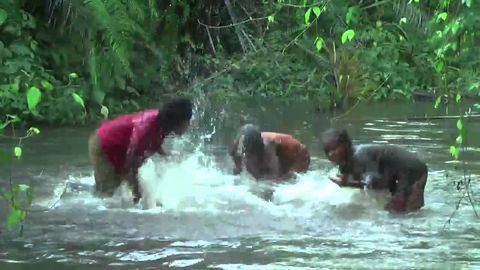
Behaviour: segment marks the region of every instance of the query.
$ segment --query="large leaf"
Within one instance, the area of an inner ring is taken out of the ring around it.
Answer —
[[[342,34],[341,40],[344,45],[347,41],[351,41],[355,35],[355,34],[354,30],[350,29],[346,31]]]
[[[461,119],[458,119],[457,122],[457,128],[458,130],[462,130],[463,128],[463,124]]]
[[[317,49],[317,51],[319,51],[323,48],[324,42],[323,38],[321,37],[317,37],[315,41],[315,45]]]
[[[7,226],[10,228],[16,225],[22,221],[22,218],[23,214],[21,210],[12,208],[7,218]]]
[[[34,127],[30,127],[27,132],[31,134],[39,134],[40,132],[40,130],[38,128]]]
[[[54,87],[50,82],[45,80],[41,80],[41,84],[42,88],[46,89],[45,90],[51,91],[55,88]]]
[[[14,43],[9,46],[9,49],[15,54],[19,56],[29,56],[33,59],[34,55],[32,51],[29,47],[24,44],[20,43]]]
[[[438,96],[436,99],[434,107],[436,110],[438,108],[442,100],[442,96]]]
[[[82,106],[82,108],[86,109],[85,108],[85,106],[84,101],[82,97],[75,93],[72,93],[72,96],[75,102]]]
[[[316,6],[318,7],[313,7],[313,9],[312,9],[314,13],[317,18],[320,16],[321,12],[321,11],[320,7]]]
[[[109,111],[109,109],[105,106],[102,105],[101,110],[102,111],[100,111],[102,115],[103,115],[105,119],[108,119]]]
[[[305,25],[306,23],[308,26],[310,18],[310,17],[312,10],[310,7],[306,12],[304,16],[305,21]]]
[[[3,9],[0,9],[0,26],[4,24],[8,17],[8,13]]]
[[[20,159],[22,155],[23,152],[21,147],[18,146],[14,148],[14,154],[17,159]]]
[[[36,87],[30,87],[27,92],[27,101],[28,107],[30,111],[34,111],[36,108],[36,107],[40,101],[42,96],[41,91]]]
[[[438,15],[436,21],[439,22],[441,21],[439,20],[443,20],[443,21],[447,20],[448,16],[448,13],[447,12],[443,12],[439,14]]]

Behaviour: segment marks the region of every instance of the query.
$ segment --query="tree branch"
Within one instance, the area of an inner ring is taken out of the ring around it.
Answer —
[[[324,4],[324,2],[318,2],[316,3],[315,3],[307,5],[300,5],[285,3],[281,3],[282,7],[283,6],[298,8],[305,8],[319,6]]]
[[[237,26],[248,23],[249,22],[255,21],[264,20],[268,19],[268,15],[267,17],[251,18],[238,22],[225,25],[218,26],[208,25],[204,23],[197,19],[197,22],[201,25],[208,28],[213,29],[220,29],[229,28]]]
[[[307,27],[302,31],[292,40],[288,43],[286,47],[282,50],[282,54],[286,52],[284,51],[294,43],[298,40],[297,39],[305,33],[320,17],[321,16],[317,16],[313,21],[309,23]],[[322,8],[323,9],[329,4],[330,0],[325,3],[324,4]]]
[[[383,0],[385,1],[376,2],[367,6],[361,7],[361,9],[368,9],[376,7],[381,5],[386,4],[392,1],[390,0]]]
[[[207,32],[210,44],[212,48],[213,53],[215,56],[216,52],[216,51],[213,41],[210,31],[208,27],[205,27],[205,28]]]

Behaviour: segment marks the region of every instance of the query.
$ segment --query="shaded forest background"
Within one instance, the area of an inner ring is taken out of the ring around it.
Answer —
[[[138,110],[168,94],[192,94],[203,93],[223,98],[254,96],[311,99],[326,108],[342,107],[352,101],[406,99],[421,97],[436,99],[435,105],[468,96],[475,97],[479,95],[480,79],[478,71],[480,35],[480,2],[468,0],[382,0],[347,1],[343,0],[262,1],[246,0],[173,1],[139,0],[1,0],[0,8],[0,115],[17,115],[23,121],[47,122],[53,124],[77,124],[104,116]]]

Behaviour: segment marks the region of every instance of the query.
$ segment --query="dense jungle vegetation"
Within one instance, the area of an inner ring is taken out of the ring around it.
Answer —
[[[209,1],[101,0],[2,0],[0,4],[0,115],[16,115],[22,119],[55,124],[77,124],[93,118],[139,109],[150,101],[158,101],[162,95],[176,93],[194,94],[200,92],[227,98],[242,96],[260,96],[314,99],[325,107],[339,107],[351,100],[411,99],[416,96],[439,97],[478,96],[480,84],[478,65],[480,24],[480,3],[469,0],[412,1],[406,0],[375,0],[355,1],[335,0],[262,1],[214,0]]]

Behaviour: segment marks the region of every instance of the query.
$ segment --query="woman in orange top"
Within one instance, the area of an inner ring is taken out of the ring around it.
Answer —
[[[291,135],[271,132],[260,132],[256,126],[248,124],[242,127],[237,137],[231,146],[229,152],[234,162],[235,166],[233,173],[236,175],[240,173],[244,163],[248,172],[256,179],[283,180],[295,178],[295,173],[299,173],[307,171],[310,163],[310,156],[307,147]]]

